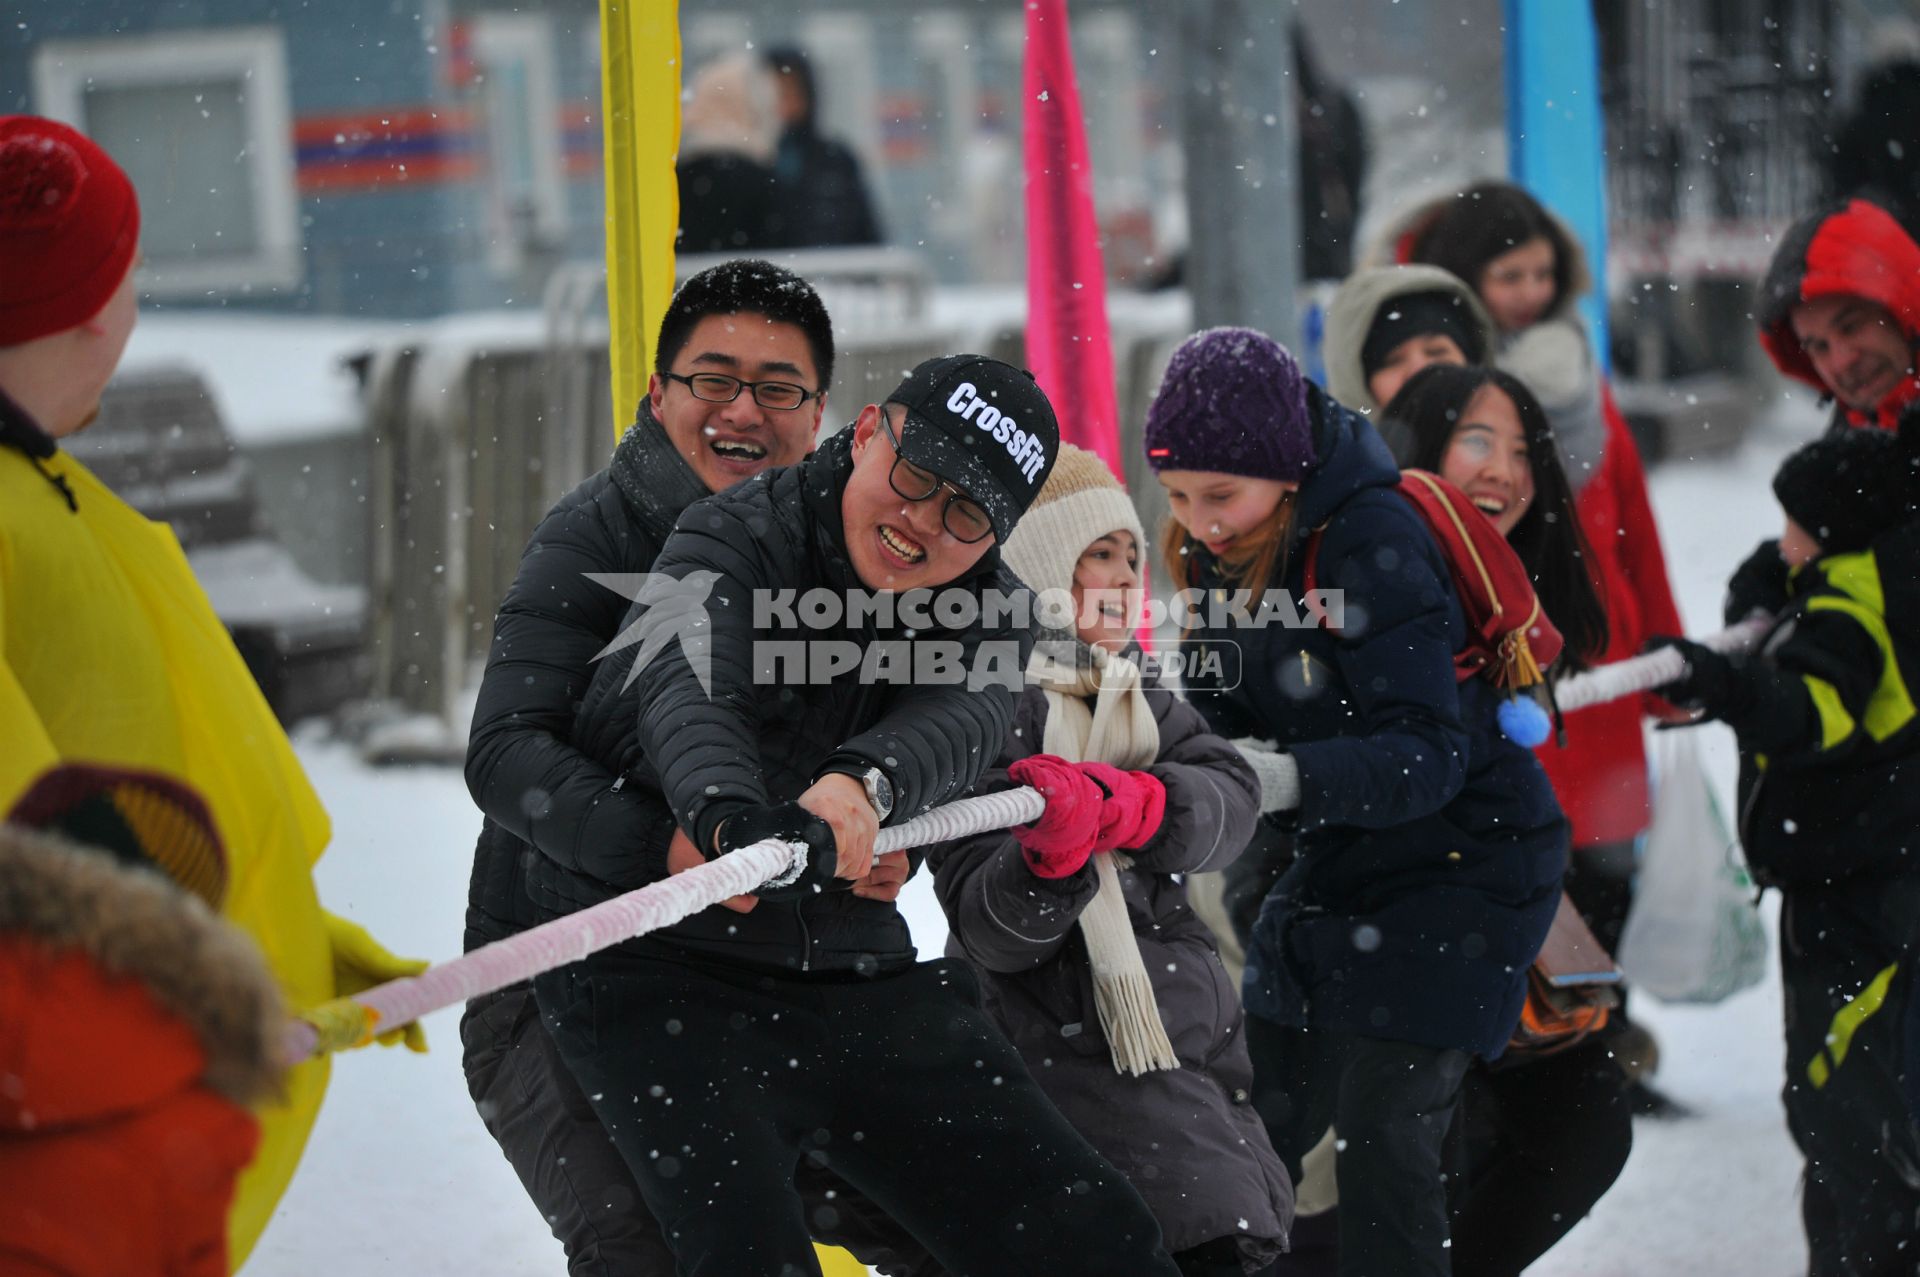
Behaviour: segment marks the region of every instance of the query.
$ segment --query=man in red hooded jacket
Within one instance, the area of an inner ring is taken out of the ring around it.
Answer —
[[[1867,426],[1895,429],[1920,397],[1916,352],[1920,350],[1920,248],[1889,213],[1865,200],[1855,199],[1804,218],[1787,232],[1763,282],[1758,320],[1762,345],[1782,373],[1806,383],[1836,402],[1833,429]]]
[[[1899,430],[1910,462],[1920,461],[1920,248],[1891,214],[1857,197],[1804,217],[1787,231],[1763,281],[1756,317],[1760,343],[1779,370],[1836,402],[1828,433],[1857,428]],[[1774,539],[1765,540],[1731,577],[1725,604],[1725,621],[1731,625],[1757,611],[1772,613],[1785,603],[1787,570]],[[1883,552],[1885,561],[1920,567],[1920,543],[1909,553]],[[1920,468],[1916,467],[1915,495],[1909,508],[1920,508]],[[1911,540],[1915,532],[1905,528],[1891,535]]]

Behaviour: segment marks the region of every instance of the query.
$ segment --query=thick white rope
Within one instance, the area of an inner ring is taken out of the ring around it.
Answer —
[[[326,1048],[336,1049],[400,1027],[427,1014],[509,986],[621,942],[665,928],[733,896],[745,894],[804,869],[806,852],[803,846],[770,839],[728,853],[676,875],[485,946],[414,976],[386,983],[320,1009],[341,1029],[330,1029]],[[875,856],[1031,822],[1044,813],[1045,799],[1037,790],[1022,787],[957,801],[890,828],[878,831]],[[290,1063],[306,1059],[322,1046],[320,1030],[304,1019],[290,1024],[285,1052]]]
[[[1684,677],[1689,670],[1682,654],[1671,647],[1632,657],[1569,677],[1555,686],[1555,700],[1564,713],[1651,690]],[[1756,644],[1773,620],[1767,617],[1757,617],[1696,640],[1703,646],[1727,654],[1746,651]]]
[[[405,1025],[430,1012],[459,1004],[577,960],[608,946],[665,928],[722,901],[775,882],[790,881],[804,868],[804,847],[768,839],[668,878],[481,948],[415,976],[384,984],[328,1006],[310,1013],[329,1025],[327,1050]],[[1023,787],[957,801],[878,833],[875,856],[1031,822],[1042,814],[1046,801],[1036,790]],[[1683,677],[1688,668],[1680,652],[1666,648],[1569,677],[1555,689],[1560,708],[1569,711],[1648,691]],[[1233,742],[1261,778],[1263,811],[1290,810],[1300,803],[1298,768],[1290,754],[1275,751],[1272,743],[1245,738]],[[1757,618],[1699,640],[1716,651],[1737,652],[1753,647],[1770,622]],[[321,1034],[311,1022],[295,1020],[288,1033],[287,1056],[292,1062],[307,1058],[321,1046]]]
[[[1664,649],[1625,659],[1572,676],[1555,686],[1555,699],[1563,713],[1653,690],[1687,675],[1688,665],[1678,649]],[[1256,773],[1261,786],[1261,812],[1268,813],[1298,808],[1301,798],[1298,766],[1291,754],[1278,750],[1275,741],[1244,737],[1232,742]],[[1704,646],[1725,653],[1743,652],[1754,646],[1772,622],[1770,617],[1758,617],[1697,640]]]

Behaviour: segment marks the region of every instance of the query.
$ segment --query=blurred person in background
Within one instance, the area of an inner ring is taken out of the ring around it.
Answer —
[[[782,190],[772,167],[778,126],[775,83],[759,61],[743,53],[711,61],[694,76],[683,101],[680,147],[676,166],[680,205],[680,237],[677,247],[681,253],[738,253],[786,246],[789,242],[787,212],[790,193]]]
[[[1301,280],[1338,280],[1352,269],[1355,231],[1359,221],[1369,158],[1365,123],[1351,92],[1328,76],[1313,53],[1304,22],[1295,21],[1291,37],[1295,68],[1295,104],[1300,163]]]
[[[817,87],[809,58],[801,48],[782,45],[767,52],[764,63],[775,77],[780,134],[772,166],[783,187],[786,241],[791,247],[821,247],[878,244],[884,239],[858,156],[844,143],[819,131]]]
[[[1842,198],[1861,196],[1891,211],[1910,236],[1920,237],[1920,49],[1915,49],[1914,31],[1907,25],[1905,33],[1906,50],[1872,71],[1862,84],[1853,110],[1842,120],[1834,136],[1828,166],[1832,192]],[[1877,39],[1872,47],[1887,47]]]
[[[1833,438],[1854,429],[1894,430],[1905,445],[1900,457],[1909,461],[1920,448],[1920,246],[1883,207],[1856,197],[1805,215],[1785,232],[1761,285],[1755,316],[1760,344],[1781,374],[1809,386],[1834,404],[1826,435]],[[1729,626],[1759,612],[1772,616],[1787,604],[1789,570],[1776,536],[1768,536],[1730,578],[1722,615]],[[1881,547],[1885,560],[1904,574],[1912,573],[1915,548]]]

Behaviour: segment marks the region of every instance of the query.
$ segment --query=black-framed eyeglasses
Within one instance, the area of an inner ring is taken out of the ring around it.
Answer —
[[[795,410],[821,392],[811,391],[798,384],[778,381],[749,382],[729,375],[714,373],[698,373],[688,376],[663,371],[662,378],[684,384],[696,398],[712,403],[728,403],[736,400],[742,390],[750,390],[754,400],[760,407],[776,410]]]
[[[918,502],[930,499],[944,486],[950,494],[942,510],[942,526],[960,543],[971,544],[980,541],[993,532],[992,521],[985,509],[949,482],[907,460],[901,452],[899,441],[887,416],[883,413],[879,419],[895,454],[889,478],[890,485],[897,494],[909,501]]]

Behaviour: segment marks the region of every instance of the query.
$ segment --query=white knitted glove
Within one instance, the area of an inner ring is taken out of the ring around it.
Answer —
[[[1244,736],[1231,742],[1255,771],[1261,785],[1261,813],[1296,809],[1300,805],[1301,797],[1298,766],[1291,754],[1277,751],[1275,743]]]

